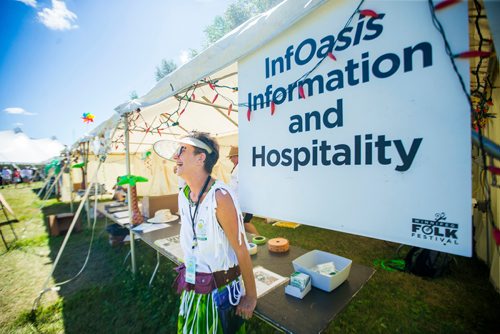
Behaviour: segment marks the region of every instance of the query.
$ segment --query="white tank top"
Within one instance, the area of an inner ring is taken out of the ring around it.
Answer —
[[[196,271],[207,273],[228,269],[238,264],[237,257],[216,217],[216,212],[217,204],[215,196],[216,191],[220,189],[224,194],[229,193],[232,199],[237,212],[238,220],[239,245],[243,242],[248,246],[243,223],[243,219],[237,198],[234,193],[227,185],[220,181],[216,180],[199,206],[196,218],[195,227],[197,241],[197,245],[193,250],[193,228],[189,209],[193,215],[196,207],[190,205],[187,197],[188,191],[187,186],[182,189],[179,194],[179,209],[181,217],[181,223],[180,242],[185,258],[192,256],[196,257]]]

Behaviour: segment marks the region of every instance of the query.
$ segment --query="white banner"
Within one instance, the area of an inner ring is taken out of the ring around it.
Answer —
[[[443,37],[433,24],[431,10],[427,1],[365,1],[359,10],[371,10],[362,15],[355,11],[359,2],[345,0],[328,2],[267,45],[239,62],[239,181],[240,201],[243,211],[329,229],[462,255],[471,256],[471,199],[470,116],[467,98],[445,50]],[[467,2],[463,1],[437,13],[453,55],[468,50]],[[468,60],[455,60],[467,90],[469,85]],[[351,15],[356,12],[349,25],[345,27]],[[242,103],[250,106],[248,113]],[[301,97],[301,86],[306,99]]]

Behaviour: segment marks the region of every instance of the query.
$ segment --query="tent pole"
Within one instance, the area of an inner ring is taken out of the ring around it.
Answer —
[[[47,189],[48,189],[44,195],[43,199],[42,200],[44,201],[48,199],[60,177],[62,176],[62,169],[59,174],[58,173],[54,180],[54,181],[50,187],[47,187]],[[49,179],[50,181],[50,178]]]
[[[66,152],[66,155],[67,167],[69,171],[69,183],[70,201],[70,211],[71,213],[75,212],[73,210],[73,186],[71,168],[71,163],[69,151],[68,149]]]
[[[37,196],[38,198],[39,196],[40,198],[41,194],[48,184],[50,181],[50,179],[47,175],[46,178],[42,187],[38,193]]]
[[[89,229],[91,225],[90,222],[90,206],[88,196],[87,199],[85,201],[85,207],[87,219],[87,226]],[[89,187],[93,186],[91,185],[93,184],[89,184]]]
[[[84,183],[87,178],[88,168],[89,160],[88,162],[89,148],[89,141],[84,142],[84,163],[85,168],[83,169],[84,177]],[[87,222],[88,229],[89,228],[91,227],[90,212],[90,207],[89,198],[87,197],[85,203]],[[88,187],[90,187],[93,185],[89,182]],[[94,183],[94,187],[96,186]]]
[[[126,167],[126,175],[131,175],[130,161],[129,142],[129,136],[128,117],[129,113],[125,113],[123,116],[124,124],[125,145]],[[136,272],[135,253],[134,235],[131,229],[129,231],[130,240],[131,262],[131,269],[133,274],[137,273]],[[131,191],[130,186],[127,192],[128,209],[129,215],[130,220],[132,219],[132,212]],[[131,224],[133,223],[130,221]]]

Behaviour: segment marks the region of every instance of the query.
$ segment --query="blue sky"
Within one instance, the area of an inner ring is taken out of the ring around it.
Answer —
[[[56,136],[63,144],[70,144],[113,114],[115,107],[129,99],[130,93],[135,90],[140,97],[155,85],[155,69],[163,58],[173,59],[179,66],[182,62],[181,57],[190,48],[200,50],[204,40],[204,28],[211,24],[216,15],[222,15],[232,0],[66,0],[0,0],[0,131],[12,129],[18,125],[29,137],[38,138]],[[94,113],[95,123],[87,125],[81,120],[82,114],[87,112]]]

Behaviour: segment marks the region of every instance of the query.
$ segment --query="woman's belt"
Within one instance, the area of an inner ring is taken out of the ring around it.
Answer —
[[[215,289],[226,285],[239,277],[241,273],[239,266],[237,265],[227,270],[223,270],[211,273],[196,272],[195,284],[187,283],[185,280],[185,265],[181,264],[180,266],[174,269],[179,273],[173,284],[176,288],[179,294],[183,291],[189,291],[193,290],[197,293],[203,294],[207,294],[211,292]]]
[[[241,274],[240,267],[237,265],[227,270],[218,271],[213,273],[213,274],[216,284],[217,287],[221,287],[238,278]]]

